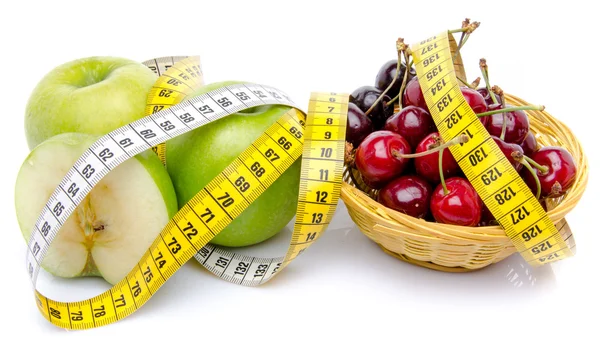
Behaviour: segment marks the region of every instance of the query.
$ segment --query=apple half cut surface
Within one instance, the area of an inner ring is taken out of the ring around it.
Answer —
[[[50,247],[42,263],[42,268],[54,276],[69,278],[87,276],[100,276],[113,285],[121,281],[140,259],[177,210],[176,196],[169,176],[159,159],[150,149],[120,164],[99,181],[81,202],[62,227]],[[65,133],[53,137],[36,146],[23,163],[18,174],[15,187],[15,203],[18,222],[24,238],[28,241],[37,219],[49,197],[75,162],[96,140],[95,136],[77,133]]]

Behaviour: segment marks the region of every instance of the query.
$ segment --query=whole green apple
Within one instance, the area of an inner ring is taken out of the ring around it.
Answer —
[[[167,168],[176,191],[179,207],[183,206],[224,169],[287,111],[291,107],[280,105],[266,105],[245,110],[228,116],[167,141],[166,146],[166,158]],[[230,225],[213,238],[212,244],[231,247],[243,247],[263,242],[281,231],[295,215],[298,200],[301,160],[298,159],[264,192],[239,216],[232,221]],[[185,99],[200,95],[223,86],[239,83],[234,81],[207,84],[189,95]]]
[[[116,57],[88,57],[71,61],[56,67],[44,76],[33,90],[26,106],[25,121],[25,132],[28,145],[31,149],[52,136],[67,132],[75,132],[102,135],[143,117],[148,94],[158,77],[148,68],[142,64],[128,59]]]
[[[100,276],[112,285],[122,280],[138,262],[177,210],[177,199],[169,176],[157,155],[148,150],[122,163],[108,173],[87,195],[65,222],[50,246],[41,266],[52,275],[63,277]],[[97,137],[78,133],[64,133],[52,137],[36,146],[22,164],[16,180],[15,191],[15,205],[18,222],[24,239],[28,241],[37,219],[50,195],[59,184],[67,172],[86,149],[95,142]]]

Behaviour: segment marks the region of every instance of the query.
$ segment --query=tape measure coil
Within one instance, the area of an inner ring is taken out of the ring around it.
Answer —
[[[193,257],[216,276],[230,282],[248,286],[256,286],[267,282],[315,242],[326,229],[332,217],[339,198],[343,160],[348,94],[312,93],[307,114],[302,112],[284,92],[271,87],[249,83],[243,83],[220,88],[182,102],[160,105],[152,104],[152,114],[102,136],[75,163],[52,194],[41,212],[28,243],[26,268],[34,287],[35,300],[41,315],[54,325],[69,329],[87,329],[110,324],[127,317],[145,304],[162,285],[187,261]],[[35,288],[41,262],[61,226],[87,194],[100,180],[119,164],[141,152],[160,145],[171,138],[246,108],[269,104],[280,104],[292,107],[237,158],[172,217],[167,225],[126,277],[108,290],[92,298],[75,302],[62,302],[47,298]],[[302,157],[300,188],[294,230],[285,256],[270,258],[260,258],[238,254],[207,244],[265,190],[296,160]],[[162,72],[156,87],[166,89],[176,84],[168,80],[186,80],[194,70],[185,68],[186,63],[194,63],[194,59],[179,58],[171,61],[173,70],[185,70],[175,76],[166,70],[164,60],[157,64],[157,73]],[[260,161],[265,163],[247,180],[254,179],[247,193],[232,188],[224,200],[220,193],[234,184],[231,178],[252,169]],[[76,199],[64,192],[65,186],[74,182],[82,185]],[[277,164],[265,160],[267,150],[278,151],[285,148]],[[283,147],[274,135],[289,136],[294,132],[303,134],[294,136],[296,141]],[[84,180],[80,169],[88,165],[94,166],[95,173]],[[327,178],[315,177],[315,170],[326,171]],[[331,149],[327,156],[320,156],[321,149]],[[152,130],[153,135],[140,135],[142,130]],[[50,211],[60,203],[61,213]],[[49,223],[50,229],[42,231],[43,224]],[[124,147],[118,144],[122,141],[128,142]],[[227,96],[228,101],[219,101]],[[197,74],[199,83],[202,75]]]
[[[354,187],[354,183],[349,173],[356,173],[354,179],[360,180],[357,171],[346,168],[344,174],[344,183],[342,189],[342,199],[346,205],[351,217],[364,234],[376,242],[387,253],[408,262],[432,269],[454,272],[461,272],[479,269],[500,261],[518,251],[519,242],[512,241],[507,232],[500,226],[478,227],[463,227],[423,221],[384,207],[367,194]],[[574,240],[564,216],[575,206],[587,184],[587,161],[580,144],[574,134],[563,124],[544,111],[528,111],[532,131],[538,134],[538,142],[543,145],[562,145],[570,151],[577,163],[577,180],[564,198],[547,201],[547,222],[553,222],[556,229],[549,244],[553,246],[562,240],[562,252],[565,245],[575,248]],[[460,75],[464,78],[464,70],[459,52],[456,59],[451,60],[457,47],[453,37],[445,32],[411,47],[422,90],[428,101],[432,116],[436,115],[436,103],[431,98],[430,88],[444,77],[449,88],[455,87],[451,94],[457,94],[458,84],[455,77],[452,81],[450,75]],[[535,256],[544,260],[538,264],[548,263],[564,257],[552,255],[555,251],[550,250],[546,256]],[[506,95],[507,104],[526,105],[526,101],[511,95]],[[441,66],[444,71],[428,78],[426,73]],[[438,119],[436,123],[440,128],[440,132],[445,140],[452,138],[444,134],[443,122]],[[478,128],[476,135],[489,135],[485,129]],[[464,164],[460,166],[467,175],[472,172]],[[450,91],[444,87],[439,96]],[[370,189],[364,185],[360,184],[360,189]],[[460,159],[461,155],[455,155],[456,159]],[[528,245],[529,249],[536,248]],[[523,191],[532,193],[527,189]]]

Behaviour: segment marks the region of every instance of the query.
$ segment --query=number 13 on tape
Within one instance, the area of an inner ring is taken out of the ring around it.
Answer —
[[[101,294],[86,300],[74,302],[61,302],[47,298],[35,288],[35,298],[39,310],[46,319],[56,326],[71,329],[85,329],[106,325],[123,319],[144,305],[177,270],[193,257],[219,278],[237,284],[256,286],[267,282],[316,241],[326,229],[334,214],[341,189],[348,96],[344,94],[324,93],[312,93],[307,115],[298,110],[286,94],[274,88],[250,83],[244,83],[222,87],[161,110],[103,136],[80,157],[51,196],[39,217],[29,241],[26,266],[35,287],[40,265],[58,231],[85,196],[101,179],[122,162],[171,138],[247,108],[264,105],[285,105],[291,107],[227,167],[174,215],[139,261],[122,280]],[[270,258],[260,258],[233,253],[208,243],[226,227],[299,158],[302,158],[297,210],[293,233],[285,256]],[[90,164],[94,167],[93,175],[73,199],[65,190],[74,178],[82,177]],[[152,137],[138,134],[148,126],[153,126]],[[126,144],[115,144],[124,137],[130,138]],[[171,69],[181,71],[182,65],[175,63]],[[202,112],[198,109],[208,107],[212,110]],[[157,125],[168,121],[172,125]]]

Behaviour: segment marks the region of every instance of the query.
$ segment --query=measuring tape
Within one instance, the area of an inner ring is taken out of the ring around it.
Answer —
[[[177,56],[159,58],[143,62],[159,76],[148,96],[146,114],[150,115],[180,103],[187,96],[203,85],[203,77],[199,56],[188,57]],[[246,285],[257,285],[256,280],[245,279],[243,274],[240,270],[232,269],[223,270],[215,261],[224,261],[231,260],[235,261],[240,269],[247,268],[247,262],[253,259],[239,254],[233,254],[226,250],[207,243],[195,256],[196,260],[214,274],[229,281]],[[326,228],[318,224],[318,231],[311,228],[307,223],[313,224],[328,223],[333,215],[336,206],[326,206],[321,208],[314,204],[301,204],[299,210],[312,218],[303,218],[304,225],[296,227],[294,231],[292,244],[303,245],[295,240],[305,239],[311,241]],[[272,164],[287,163],[287,161],[280,160],[278,156],[285,155],[285,145],[293,142],[294,138],[290,139],[289,134],[283,135],[271,132],[273,128],[266,131],[271,133],[271,138],[276,138],[281,149],[267,147],[264,153],[274,156],[267,156]],[[320,156],[317,150],[324,149],[320,154],[329,155],[335,151],[342,151],[343,145],[339,139],[334,139],[331,133],[324,132],[316,138],[322,137],[327,143],[321,142],[318,147],[309,148],[314,156]],[[302,170],[301,174],[307,179],[329,179],[329,170],[335,170],[338,176],[342,171],[338,165],[323,169],[323,160],[311,165],[313,176]],[[280,257],[273,259],[262,258],[254,261],[264,269],[264,265],[281,266],[286,257]],[[153,148],[166,167],[166,145],[162,143]],[[255,90],[255,95],[260,98],[271,96],[277,99],[281,96],[270,90]],[[302,140],[302,133],[290,126],[288,130],[298,140]],[[339,194],[339,185],[333,189],[324,189],[325,194],[333,194],[337,198]],[[327,117],[325,121],[333,125],[334,118]],[[238,175],[249,181],[253,176],[243,175]],[[336,107],[328,106],[327,112],[335,110]],[[309,185],[302,185],[305,181],[301,177],[301,188]],[[240,93],[235,95],[244,98],[246,94]],[[202,111],[211,111],[209,107]],[[302,117],[299,124],[304,124]],[[334,137],[341,137],[338,132]],[[241,155],[252,153],[247,151]],[[268,154],[269,148],[273,153]],[[283,143],[279,143],[283,136]],[[322,215],[327,212],[326,218]],[[303,231],[306,237],[302,237]],[[331,102],[328,97],[326,101]],[[339,184],[338,180],[334,181]]]
[[[447,142],[463,133],[469,137],[468,142],[450,147],[450,151],[477,192],[525,260],[533,266],[539,266],[568,257],[573,256],[574,238],[565,220],[560,221],[558,229],[550,219],[540,203],[496,144],[467,102],[461,92],[456,73],[464,73],[460,59],[453,60],[451,55],[458,50],[455,39],[446,31],[412,46],[412,54],[419,82],[428,107],[442,138]]]
[[[153,71],[159,77],[149,92],[145,109],[145,115],[150,115],[169,108],[181,102],[189,94],[196,90],[204,84],[203,75],[199,56],[193,56],[189,57],[183,56],[168,56],[170,57],[155,58],[142,63]],[[165,167],[166,165],[166,147],[165,143],[161,143],[151,148],[158,156]]]
[[[330,223],[339,199],[342,178],[348,94],[312,93],[307,114],[297,108],[284,92],[271,87],[250,83],[244,83],[224,87],[173,105],[113,131],[97,140],[77,161],[54,191],[40,214],[28,243],[26,267],[34,287],[35,300],[41,314],[55,326],[70,329],[87,329],[106,325],[122,319],[139,309],[186,262],[193,257],[214,274],[227,281],[248,286],[255,286],[265,283],[277,274],[320,237]],[[141,152],[157,146],[172,138],[226,116],[255,106],[276,104],[291,106],[289,110],[226,168],[174,215],[137,264],[125,278],[103,293],[92,298],[75,302],[61,302],[47,298],[35,288],[41,262],[62,225],[94,186],[106,175],[121,163]],[[260,258],[235,254],[207,244],[251,204],[296,160],[302,157],[300,185],[294,230],[285,256],[274,258]],[[181,68],[191,60],[182,58],[172,64],[173,70]],[[235,183],[239,176],[244,176],[249,187],[236,188]],[[75,184],[80,188],[75,196],[64,190]],[[168,122],[175,127],[159,124]]]

